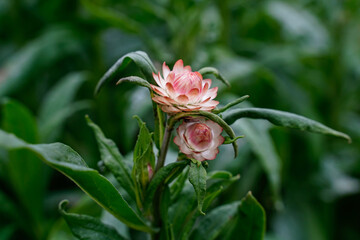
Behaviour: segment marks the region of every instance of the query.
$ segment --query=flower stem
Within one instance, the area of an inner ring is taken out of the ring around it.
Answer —
[[[166,124],[165,131],[159,155],[155,170],[155,173],[162,167],[164,166],[166,156],[170,140],[173,127],[173,124],[168,124],[168,121]]]

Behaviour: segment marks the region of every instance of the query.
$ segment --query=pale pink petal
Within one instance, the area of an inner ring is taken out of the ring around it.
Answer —
[[[176,73],[180,73],[182,72],[184,67],[183,66],[183,60],[181,59],[179,60],[174,64],[173,71]]]
[[[198,72],[193,72],[196,74],[197,74],[200,79],[203,80],[203,79],[202,75]],[[211,85],[211,82],[210,83]]]
[[[154,101],[160,104],[168,105],[172,105],[169,103],[165,97],[161,96],[155,96],[151,99]]]
[[[158,73],[158,75],[154,73],[152,73],[153,75],[154,80],[155,80],[159,87],[164,88],[163,82],[160,80],[162,80],[160,76],[159,78],[160,73]]]
[[[178,103],[173,99],[169,97],[165,96],[164,97],[168,102],[169,104],[173,105],[177,105]]]
[[[193,88],[193,89],[189,91],[186,95],[188,96],[189,100],[191,103],[195,103],[199,98],[199,89],[195,88]]]
[[[220,125],[210,120],[207,120],[206,123],[212,131],[213,132],[213,136],[216,138],[222,133],[223,129]]]
[[[214,149],[209,149],[203,152],[201,152],[201,156],[206,159],[209,160],[214,160],[219,152],[220,151],[216,148]]]
[[[192,153],[190,156],[190,157],[195,159],[199,161],[202,161],[207,160],[199,153],[200,154],[194,153]]]
[[[168,82],[172,83],[174,81],[175,77],[175,73],[173,72],[171,72],[167,75],[166,82]]]
[[[211,99],[211,100],[215,98],[217,95],[218,87],[214,87],[214,88],[207,90],[207,92],[203,95],[202,99],[204,99],[204,100],[210,97]]]
[[[219,102],[214,100],[211,100],[207,101],[207,102],[203,104],[204,103],[200,103],[200,106],[205,107],[216,107],[219,103]]]
[[[205,84],[208,84],[208,87],[209,89],[212,83],[212,80],[210,79],[203,79],[203,86],[204,88]]]
[[[175,98],[176,96],[177,95],[175,90],[172,84],[173,83],[167,82],[166,85],[166,90],[170,97],[171,97]]]
[[[161,88],[154,85],[150,84],[150,86],[152,89],[154,91],[158,94],[163,96],[167,96],[167,95],[166,91],[165,91]]]
[[[186,66],[185,65],[184,70],[187,71],[191,72],[192,70],[190,66]]]
[[[162,105],[161,107],[162,111],[166,112],[167,113],[176,113],[181,112],[180,110],[171,105]]]
[[[177,103],[178,101],[179,103],[184,105],[188,103],[189,102],[189,98],[185,95],[179,95],[176,99]]]
[[[163,74],[163,78],[166,79],[167,79],[168,74],[170,73],[170,69],[169,68],[165,63],[164,61],[162,68]]]
[[[219,135],[218,137],[214,138],[212,142],[212,146],[209,148],[217,148],[221,145],[222,145],[225,139],[223,136]]]

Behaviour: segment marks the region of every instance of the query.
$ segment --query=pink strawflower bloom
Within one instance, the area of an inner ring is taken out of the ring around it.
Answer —
[[[181,152],[187,155],[187,157],[195,159],[201,161],[207,160],[211,160],[215,159],[219,151],[218,148],[224,141],[224,137],[221,134],[223,128],[213,121],[202,118],[191,118],[184,121],[177,129],[177,135],[174,139],[174,143],[179,146]]]
[[[158,86],[150,85],[157,95],[152,98],[156,103],[160,104],[163,111],[169,113],[176,113],[184,111],[193,111],[200,110],[209,111],[213,109],[218,105],[218,101],[212,100],[216,97],[218,88],[217,87],[210,89],[211,79],[203,79],[201,73],[192,71],[190,66],[183,66],[183,62],[180,58],[175,64],[171,72],[169,68],[164,61],[162,69],[162,77],[159,72],[156,76],[153,72],[153,76]]]

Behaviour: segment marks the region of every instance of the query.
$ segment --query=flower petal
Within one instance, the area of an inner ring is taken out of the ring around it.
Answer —
[[[158,74],[152,73],[153,75],[153,77],[159,87],[164,88],[163,82],[161,78],[160,76],[159,78],[160,74],[159,72]]]
[[[204,100],[210,97],[211,99],[211,100],[215,98],[217,95],[218,87],[213,87],[215,88],[212,88],[208,90],[207,91],[203,96],[202,99],[204,99]]]
[[[183,61],[184,60],[180,59],[174,64],[173,71],[176,73],[180,73],[182,72],[184,67],[183,65]]]
[[[176,101],[183,105],[187,104],[189,102],[189,98],[185,95],[179,95],[176,99]]]
[[[213,133],[214,138],[216,138],[222,133],[223,129],[220,125],[210,120],[207,120],[206,123],[212,131]]]
[[[150,86],[152,89],[154,91],[158,94],[162,96],[167,96],[166,90],[165,92],[162,88],[161,88],[154,85],[150,84]]]
[[[167,82],[166,85],[166,90],[169,96],[170,97],[175,98],[176,96],[177,95],[175,90],[172,84],[173,83]]]
[[[173,113],[177,113],[182,111],[177,108],[171,105],[162,105],[161,107],[162,111],[166,112],[167,113],[171,113],[169,114]]]
[[[166,79],[167,79],[168,74],[170,73],[170,69],[169,68],[165,63],[164,61],[162,68],[163,74],[163,78]]]
[[[209,160],[214,160],[219,152],[218,148],[213,148],[215,149],[209,149],[201,153],[201,156],[206,159]]]

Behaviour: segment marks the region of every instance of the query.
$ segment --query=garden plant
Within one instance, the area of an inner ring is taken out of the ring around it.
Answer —
[[[23,139],[0,129],[0,147],[14,159],[38,157],[45,163],[65,175],[100,206],[123,224],[119,227],[105,223],[98,218],[82,213],[72,213],[67,210],[68,200],[59,202],[59,210],[74,235],[80,239],[131,239],[138,234],[138,238],[165,239],[263,239],[266,231],[266,212],[250,191],[244,197],[222,205],[214,204],[227,188],[242,181],[239,176],[224,170],[208,170],[213,162],[226,160],[218,157],[220,145],[231,144],[235,160],[239,151],[238,141],[247,141],[246,133],[237,136],[232,126],[237,120],[247,118],[266,120],[277,126],[290,128],[339,137],[351,142],[349,136],[308,118],[295,114],[272,109],[251,107],[248,94],[226,104],[217,101],[218,87],[213,86],[217,80],[231,89],[230,84],[215,67],[203,67],[196,71],[179,59],[171,68],[164,62],[159,71],[145,52],[137,51],[122,56],[100,79],[95,90],[95,95],[102,94],[101,89],[106,85],[120,88],[130,83],[149,90],[147,101],[152,104],[153,117],[151,122],[145,122],[136,115],[132,120],[138,123],[138,134],[132,156],[123,156],[113,140],[106,137],[100,127],[91,120],[91,115],[85,117],[87,124],[93,131],[100,153],[99,171],[89,167],[80,155],[70,147],[61,143],[37,144],[35,139],[23,137]],[[52,142],[52,134],[56,134],[54,126],[61,126],[60,120],[41,132],[42,142]],[[82,102],[66,112],[61,112],[57,115],[64,119],[74,111],[85,108],[88,103]],[[133,76],[123,76],[124,70],[132,64],[138,69]],[[176,156],[172,161],[167,154],[172,141],[177,149]],[[71,100],[61,104],[60,108],[65,109]],[[61,101],[63,94],[59,93],[54,101]],[[277,179],[268,179],[276,187]],[[276,199],[279,193],[275,187],[273,193]],[[7,108],[20,108],[14,103]],[[281,199],[276,201],[281,208]],[[147,104],[139,101],[137,105]],[[9,128],[9,132],[15,132]]]

